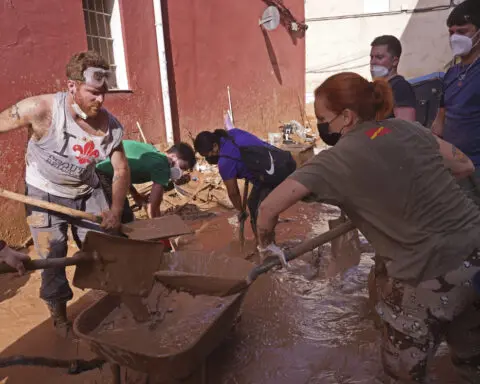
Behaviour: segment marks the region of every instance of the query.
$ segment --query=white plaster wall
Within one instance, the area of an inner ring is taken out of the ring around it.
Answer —
[[[343,71],[353,71],[369,78],[369,57],[371,40],[380,35],[390,34],[399,38],[402,42],[403,52],[398,71],[407,78],[420,76],[437,71],[443,71],[445,66],[451,58],[446,20],[452,9],[418,14],[405,13],[392,15],[319,21],[309,20],[313,18],[347,15],[364,12],[364,1],[374,0],[306,0],[306,18],[309,26],[306,37],[306,89],[308,102],[314,89],[325,79],[335,73]],[[448,5],[450,0],[390,0],[390,11]]]

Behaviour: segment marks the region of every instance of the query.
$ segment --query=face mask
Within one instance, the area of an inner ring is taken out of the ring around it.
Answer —
[[[464,56],[468,55],[471,51],[473,47],[473,43],[471,38],[465,35],[453,34],[450,38],[450,44],[453,56],[455,57],[458,56]]]
[[[371,68],[371,74],[372,78],[380,78],[387,77],[389,73],[390,72],[388,68],[380,65],[372,65]]]
[[[341,138],[341,134],[337,132],[334,132],[330,133],[329,130],[330,122],[325,122],[321,123],[317,123],[317,127],[321,138],[325,143],[326,144],[330,146],[334,146],[339,140]]]
[[[84,120],[86,120],[88,116],[87,115],[80,107],[76,102],[75,100],[75,96],[73,94],[73,100],[72,107],[74,111],[78,116]]]
[[[170,168],[170,179],[174,181],[178,180],[182,177],[183,173],[183,171],[178,167],[175,166]]]
[[[205,158],[208,163],[212,165],[218,164],[219,158],[219,156],[218,155],[214,155],[212,156],[206,156]]]

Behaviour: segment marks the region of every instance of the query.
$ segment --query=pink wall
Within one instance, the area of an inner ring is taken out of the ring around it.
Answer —
[[[209,130],[223,126],[223,112],[228,109],[227,86],[231,89],[233,109],[236,126],[266,136],[266,132],[277,131],[280,120],[300,119],[299,99],[304,101],[305,51],[304,38],[294,40],[284,27],[280,26],[274,31],[264,34],[257,23],[267,5],[261,0],[237,1],[213,0],[206,1],[186,0],[168,0],[168,13],[178,108],[179,122],[182,139],[187,137],[187,130],[196,133],[202,130]],[[285,0],[284,4],[298,20],[304,20],[304,0]]]
[[[167,37],[171,38],[168,53],[172,59],[171,77],[173,113],[176,138],[188,139],[187,130],[195,133],[201,130],[217,128],[223,125],[223,113],[228,107],[226,87],[231,87],[234,114],[237,126],[261,134],[277,130],[279,120],[300,119],[299,98],[303,100],[304,90],[305,52],[303,39],[293,39],[284,27],[280,26],[277,30],[263,34],[257,23],[266,5],[262,0],[236,1],[214,0],[205,1],[185,0],[165,0],[163,8],[168,18]],[[81,0],[33,0],[27,1],[9,0],[0,4],[0,111],[28,96],[64,90],[65,82],[65,64],[73,53],[87,48]],[[123,22],[124,42],[131,93],[116,93],[108,96],[106,105],[126,127],[128,138],[141,139],[135,122],[139,121],[148,140],[155,143],[165,143],[165,131],[153,8],[152,0],[120,0]],[[0,187],[20,193],[24,192],[24,158],[28,132],[24,130],[0,135]],[[0,199],[0,238],[17,245],[28,236],[23,205]],[[285,0],[285,4],[297,18],[302,19],[304,14],[303,0]]]
[[[4,110],[17,101],[29,96],[62,90],[65,85],[65,65],[72,53],[87,49],[84,21],[81,0],[51,0],[19,1],[13,0],[0,3],[0,90],[0,110]],[[108,96],[106,106],[117,116],[127,129],[127,137],[140,139],[135,123],[139,121],[148,140],[157,143],[164,140],[163,105],[161,99],[160,83],[152,0],[121,1],[124,24],[124,36],[130,87],[133,93],[116,93]],[[0,135],[0,171],[2,176],[0,187],[21,193],[24,191],[24,158],[28,132],[24,130]],[[18,244],[28,236],[23,205],[0,198],[0,237],[13,244]]]

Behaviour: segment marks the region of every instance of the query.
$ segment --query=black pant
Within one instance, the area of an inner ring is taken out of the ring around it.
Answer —
[[[252,230],[256,236],[257,230],[256,223],[258,215],[258,209],[261,203],[270,193],[275,187],[259,184],[261,185],[254,185],[252,190],[248,198],[248,202],[247,203],[250,214],[250,219]]]
[[[106,173],[102,172],[97,169],[96,172],[99,178],[101,186],[104,192],[106,198],[110,207],[111,207],[112,201],[113,190],[112,185],[113,177]],[[129,204],[128,198],[126,198],[124,204],[121,221],[123,224],[128,223],[134,221],[135,217],[133,212]]]

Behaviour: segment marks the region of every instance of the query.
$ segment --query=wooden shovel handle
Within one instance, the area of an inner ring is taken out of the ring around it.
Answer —
[[[84,262],[90,262],[95,260],[95,256],[90,253],[80,252],[76,252],[73,256],[64,258],[48,259],[31,260],[24,262],[25,270],[30,271],[42,269],[66,267],[68,266],[77,265]],[[10,273],[17,272],[17,270],[4,263],[0,263],[0,274]]]
[[[66,207],[61,205],[32,198],[32,197],[27,196],[13,192],[0,188],[0,196],[5,198],[21,202],[25,204],[41,208],[63,214],[73,217],[84,219],[100,224],[102,220],[101,216],[100,216]]]
[[[286,251],[285,256],[287,261],[292,260],[338,237],[356,228],[351,221],[348,221],[343,223],[337,227],[311,239],[305,241],[290,250]],[[254,281],[258,276],[268,271],[274,267],[282,264],[278,257],[271,259],[269,258],[263,263],[252,270],[249,275],[247,280],[250,282]]]

